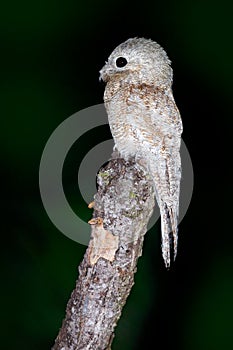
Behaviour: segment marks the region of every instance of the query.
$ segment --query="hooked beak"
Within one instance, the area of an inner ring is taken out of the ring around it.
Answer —
[[[99,72],[100,73],[99,80],[99,81],[104,80],[102,81],[107,82],[109,80],[111,72],[113,72],[113,70],[109,67],[108,62],[104,62],[106,63],[103,67]]]

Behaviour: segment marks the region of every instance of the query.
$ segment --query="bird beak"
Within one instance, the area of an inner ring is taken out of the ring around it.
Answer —
[[[99,73],[100,73],[99,80],[103,80],[104,82],[108,82],[111,76],[112,75],[116,73],[114,69],[112,68],[108,62],[105,62],[105,64],[102,69],[101,69]]]
[[[106,82],[108,78],[107,70],[108,66],[108,62],[105,62],[105,64],[99,72],[100,73],[99,80],[99,81],[104,80],[102,81]]]
[[[98,72],[100,73],[99,77],[99,81],[103,80],[105,83],[106,79],[105,81],[106,77],[105,79],[104,67]]]

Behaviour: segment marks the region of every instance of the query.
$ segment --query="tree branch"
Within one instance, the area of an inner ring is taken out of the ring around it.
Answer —
[[[154,193],[152,183],[144,169],[138,164],[133,161],[126,161],[122,159],[113,159],[98,173],[98,192],[95,196],[93,219],[90,221],[92,230],[91,239],[83,260],[79,267],[79,276],[75,288],[67,305],[66,315],[52,350],[110,350],[114,334],[114,329],[120,317],[124,305],[134,283],[134,277],[138,258],[142,253],[143,241],[149,219],[152,215],[154,204]]]

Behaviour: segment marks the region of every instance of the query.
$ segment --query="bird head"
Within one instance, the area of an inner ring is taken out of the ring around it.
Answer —
[[[112,52],[103,68],[100,71],[100,79],[106,82],[117,79],[123,82],[133,84],[142,83],[155,85],[156,86],[171,86],[172,82],[172,69],[170,65],[170,61],[166,53],[160,45],[150,39],[140,38],[131,38],[121,44]]]

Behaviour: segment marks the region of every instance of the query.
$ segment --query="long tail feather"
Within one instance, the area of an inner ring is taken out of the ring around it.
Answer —
[[[162,244],[162,254],[164,261],[166,267],[169,268],[172,260],[174,261],[176,257],[177,253],[178,238],[177,217],[177,210],[174,208],[170,207],[169,208],[165,202],[161,201],[160,204],[161,222]],[[173,258],[170,257],[173,256]]]

